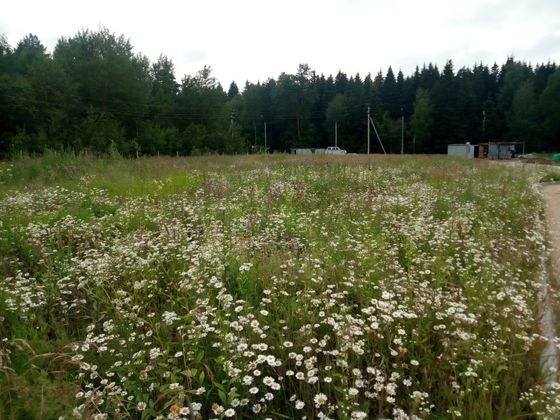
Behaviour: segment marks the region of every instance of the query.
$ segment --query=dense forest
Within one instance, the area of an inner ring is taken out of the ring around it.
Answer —
[[[34,34],[27,35],[13,48],[4,35],[0,37],[0,158],[22,153],[38,154],[48,149],[99,152],[118,152],[124,155],[239,153],[264,151],[265,145],[269,151],[284,151],[291,147],[323,147],[334,144],[334,124],[338,126],[338,145],[352,152],[366,152],[367,107],[389,153],[400,153],[403,122],[405,153],[443,153],[448,143],[477,142],[507,139],[526,142],[528,151],[551,151],[560,149],[560,68],[554,63],[532,65],[509,57],[503,66],[476,64],[471,68],[455,69],[450,59],[441,70],[435,64],[425,64],[409,76],[389,67],[385,74],[348,75],[340,70],[335,76],[319,74],[303,63],[294,74],[282,73],[278,78],[256,83],[246,82],[242,90],[233,81],[226,91],[213,76],[211,67],[206,66],[194,75],[185,75],[179,82],[176,78],[172,59],[162,54],[153,64],[143,54],[135,54],[129,39],[103,29],[96,31],[85,30],[71,37],[61,37],[51,54]],[[372,152],[380,152],[380,147],[372,135]]]

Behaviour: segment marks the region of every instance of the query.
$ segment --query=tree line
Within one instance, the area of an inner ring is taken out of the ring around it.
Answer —
[[[348,75],[340,70],[335,76],[319,74],[303,63],[294,74],[282,73],[278,78],[256,83],[246,82],[242,92],[233,81],[226,92],[208,66],[177,81],[172,59],[162,54],[153,64],[145,55],[134,53],[129,39],[101,28],[97,31],[84,30],[71,37],[61,37],[51,54],[34,34],[27,35],[12,48],[4,35],[0,36],[0,158],[20,153],[40,153],[48,149],[100,152],[117,151],[124,155],[239,153],[264,151],[265,146],[270,151],[284,151],[292,147],[325,147],[334,144],[336,122],[338,145],[352,152],[366,152],[367,107],[388,153],[400,153],[403,138],[405,153],[443,153],[449,143],[513,140],[526,142],[528,151],[552,151],[560,149],[560,70],[555,63],[529,64],[509,57],[503,65],[489,67],[482,63],[456,70],[450,59],[441,70],[431,63],[417,68],[411,76],[389,67],[385,74]],[[380,152],[380,147],[372,134],[371,151]]]

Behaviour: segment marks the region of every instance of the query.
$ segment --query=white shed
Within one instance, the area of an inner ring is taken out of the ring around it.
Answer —
[[[452,144],[448,145],[448,150],[447,154],[450,156],[460,157],[470,159],[474,159],[475,155],[475,145],[468,143],[465,144]]]

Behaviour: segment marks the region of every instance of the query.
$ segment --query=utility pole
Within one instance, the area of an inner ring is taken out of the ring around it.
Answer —
[[[401,108],[401,155],[405,154],[404,153],[404,114],[402,106]]]
[[[231,112],[230,113],[230,126],[231,136],[233,139],[233,131],[234,119],[234,115],[233,111]]]
[[[335,147],[337,147],[337,121],[335,121]]]
[[[254,143],[256,146],[257,142],[257,137],[256,124],[253,120],[254,134]]]
[[[369,156],[370,152],[370,106],[368,103],[367,112],[367,153]]]
[[[384,154],[387,154],[382,142],[380,138],[377,130],[373,121],[370,116],[369,121],[373,128],[377,138],[378,138],[379,143],[382,149]],[[368,128],[369,130],[369,125]]]
[[[486,113],[484,109],[482,112],[483,116],[482,123],[482,138],[484,141],[485,135],[486,117]]]

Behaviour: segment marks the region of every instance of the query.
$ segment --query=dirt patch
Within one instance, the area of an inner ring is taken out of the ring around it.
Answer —
[[[556,334],[556,320],[554,306],[550,297],[549,291],[551,287],[556,288],[560,285],[560,184],[550,184],[543,187],[545,207],[547,239],[551,248],[549,256],[548,267],[548,275],[546,277],[544,263],[543,270],[541,304],[540,310],[541,314],[540,318],[541,334],[549,339],[541,356],[541,366],[545,381],[548,386],[557,381],[558,359],[558,350],[554,342],[554,338]]]
[[[560,184],[545,185],[543,189],[546,207],[547,233],[549,242],[552,247],[550,258],[551,279],[556,287],[559,285],[560,277]]]

